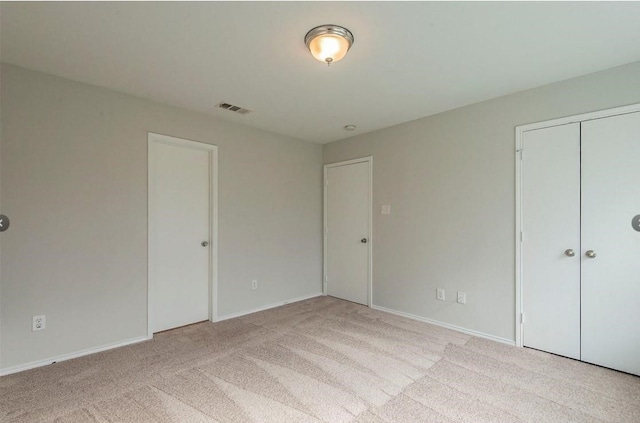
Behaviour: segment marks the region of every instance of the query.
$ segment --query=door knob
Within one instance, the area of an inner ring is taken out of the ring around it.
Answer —
[[[367,238],[362,238],[361,241],[361,243],[367,243],[368,242]]]
[[[0,232],[4,232],[5,231],[9,228],[10,224],[9,218],[7,216],[0,214]]]
[[[207,241],[203,241],[201,244],[202,247],[207,247],[209,244],[209,242]]]
[[[586,251],[585,255],[589,258],[594,258],[596,257],[596,253],[592,250],[587,250],[589,251]]]
[[[575,255],[575,253],[573,249],[566,249],[568,250],[564,250],[566,251],[564,252],[566,256],[570,257],[574,257]]]

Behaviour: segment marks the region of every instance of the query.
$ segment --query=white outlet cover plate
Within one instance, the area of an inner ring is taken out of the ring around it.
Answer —
[[[44,315],[40,315],[36,316],[33,316],[32,325],[32,331],[37,331],[46,329],[46,316]]]
[[[391,213],[391,206],[389,205],[382,205],[381,208],[381,214],[386,215],[390,215]]]

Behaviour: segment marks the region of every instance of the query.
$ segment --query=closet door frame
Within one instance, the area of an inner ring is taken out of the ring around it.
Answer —
[[[522,283],[523,279],[522,268],[522,243],[523,239],[522,226],[522,156],[527,153],[522,149],[524,132],[529,131],[573,123],[581,122],[637,112],[640,112],[640,103],[631,105],[581,114],[562,118],[518,126],[515,129],[515,158],[516,180],[515,227],[515,297],[516,301],[515,314],[515,342],[516,346],[523,347],[523,318],[525,318],[522,313],[523,296]]]

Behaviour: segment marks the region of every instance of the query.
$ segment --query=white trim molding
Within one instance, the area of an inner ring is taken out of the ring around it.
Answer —
[[[371,308],[373,301],[372,276],[373,250],[374,239],[373,230],[373,156],[368,156],[360,158],[344,161],[327,164],[324,165],[323,182],[323,280],[323,294],[327,295],[328,272],[327,261],[327,236],[328,232],[327,227],[327,196],[328,170],[329,168],[345,166],[360,163],[369,163],[369,181],[368,204],[369,208],[368,219],[368,236],[369,240],[368,245],[368,298],[367,305]]]
[[[285,305],[307,300],[321,296],[323,296],[322,292],[315,293],[305,296],[295,298],[278,302],[252,309],[239,312],[233,313],[219,317],[214,322],[218,322],[244,316],[247,315],[266,310],[271,309]]]
[[[580,114],[572,116],[529,124],[517,126],[515,129],[515,165],[516,173],[515,178],[516,182],[515,205],[515,252],[515,297],[516,303],[515,312],[515,344],[521,348],[523,345],[523,334],[524,330],[523,323],[524,319],[522,281],[523,276],[522,271],[522,244],[524,235],[522,225],[522,164],[523,156],[527,154],[523,149],[523,137],[525,132],[534,130],[604,118],[638,112],[640,112],[640,103],[615,108]]]
[[[379,306],[374,305],[370,308],[377,310],[426,323],[434,325],[462,333],[513,346],[516,345],[514,341],[509,339],[496,336],[482,332],[476,331],[450,324],[427,318]]]
[[[153,339],[152,318],[153,313],[151,297],[153,288],[152,284],[153,268],[151,261],[150,253],[153,242],[153,222],[151,206],[153,182],[155,178],[151,164],[153,159],[153,150],[150,146],[154,143],[160,143],[201,150],[209,151],[210,187],[210,226],[209,238],[210,242],[209,297],[209,322],[217,321],[218,303],[218,149],[216,145],[183,139],[165,135],[149,132],[148,137],[148,250],[148,280],[147,287],[148,291],[147,302],[147,339]]]
[[[146,341],[149,339],[145,336],[143,336],[116,343],[108,344],[94,348],[90,348],[71,353],[48,358],[27,363],[3,369],[0,369],[0,376],[3,376],[41,367],[76,358],[109,350],[126,346]]]

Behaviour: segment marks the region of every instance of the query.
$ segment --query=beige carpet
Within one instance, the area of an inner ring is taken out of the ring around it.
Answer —
[[[539,423],[640,422],[640,378],[540,352],[503,345],[377,311],[327,296],[215,324],[203,323],[159,334],[151,341],[0,378],[0,422],[220,422],[224,423],[271,422],[352,422],[362,423],[441,422],[534,422]]]

